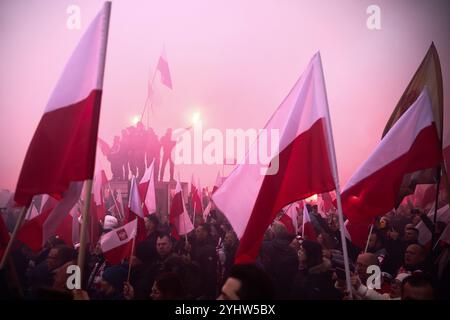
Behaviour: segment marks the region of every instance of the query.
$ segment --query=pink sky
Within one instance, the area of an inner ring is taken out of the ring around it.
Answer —
[[[262,128],[302,72],[315,52],[321,50],[341,182],[342,186],[380,140],[384,126],[394,107],[425,54],[431,42],[435,42],[441,61],[444,85],[444,108],[448,110],[450,55],[450,5],[449,1],[377,0],[320,1],[292,0],[190,0],[118,1],[113,0],[99,136],[110,142],[125,127],[129,125],[132,117],[141,113],[146,97],[149,72],[155,68],[163,45],[166,49],[174,90],[169,90],[156,82],[155,114],[150,117],[150,124],[161,137],[167,127],[175,128],[188,126],[193,111],[201,112],[204,128],[233,129]],[[14,189],[27,148],[48,99],[70,55],[88,24],[102,6],[102,1],[1,0],[0,5],[0,115],[0,144],[2,151],[0,158],[0,188]],[[182,180],[189,181],[192,173],[199,176],[202,184],[212,185],[221,166],[194,165],[179,167]],[[81,30],[70,30],[66,27],[67,7],[76,3],[81,9]],[[381,30],[370,30],[366,27],[367,7],[376,3],[381,9]]]

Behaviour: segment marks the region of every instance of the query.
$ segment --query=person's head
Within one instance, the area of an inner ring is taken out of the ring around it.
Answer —
[[[106,268],[102,274],[102,277],[100,283],[100,292],[106,295],[111,295],[117,292],[122,292],[123,288],[123,283],[126,281],[128,272],[127,273],[127,269],[120,265],[117,265]]]
[[[317,241],[322,247],[322,249],[333,249],[335,246],[335,244],[331,237],[326,233],[320,233],[317,237]]]
[[[137,121],[136,127],[137,129],[142,130],[144,129],[144,125],[143,124],[140,120],[138,123]]]
[[[304,240],[301,244],[298,253],[298,259],[300,264],[305,267],[308,268],[321,264],[323,261],[323,254],[321,245],[317,242],[308,240]]]
[[[157,252],[160,257],[165,257],[169,255],[172,251],[173,246],[171,237],[167,234],[163,234],[157,237],[156,245],[156,248]]]
[[[388,229],[389,229],[390,225],[390,221],[388,217],[384,216],[380,218],[379,224],[379,228],[383,230]]]
[[[329,226],[329,227],[331,230],[331,231],[335,232],[339,230],[339,221],[337,215],[331,215],[328,222]]]
[[[434,291],[431,280],[424,274],[420,272],[421,273],[414,273],[408,277],[403,280],[401,287],[401,300],[434,300]]]
[[[103,229],[106,233],[107,232],[117,227],[118,225],[118,219],[111,215],[105,215],[103,225]]]
[[[368,245],[368,250],[371,252],[375,252],[380,249],[384,247],[384,239],[382,235],[376,230],[373,230],[371,234],[370,235]]]
[[[147,232],[151,233],[152,232],[156,230],[159,224],[159,221],[155,214],[151,214],[151,215],[145,217],[145,225]]]
[[[406,273],[401,273],[397,275],[396,278],[391,281],[390,288],[390,294],[391,298],[396,298],[401,297],[401,291],[402,283],[404,279],[410,276],[410,274]]]
[[[365,282],[370,274],[367,274],[367,268],[372,265],[374,265],[378,266],[379,264],[379,260],[378,260],[376,255],[372,253],[363,253],[358,255],[356,262],[355,270],[361,280]]]
[[[202,241],[206,240],[210,235],[211,233],[211,229],[209,224],[203,223],[204,224],[200,224],[195,230],[195,232],[196,240],[201,242]]]
[[[222,287],[220,296],[217,298],[220,300],[270,300],[274,298],[274,285],[269,275],[263,270],[253,264],[242,264],[238,265],[235,265],[231,268],[229,276]]]
[[[425,261],[426,257],[425,249],[422,246],[418,244],[412,244],[407,247],[407,248],[405,252],[404,259],[405,266],[415,266],[419,265]]]
[[[419,232],[418,229],[414,228],[407,228],[409,229],[405,229],[404,240],[408,242],[416,242],[418,239]]]
[[[171,272],[166,272],[161,274],[156,278],[154,282],[151,290],[150,297],[153,300],[179,300],[184,298],[184,290],[181,279],[177,273]]]
[[[236,244],[237,240],[236,233],[235,235],[234,231],[227,231],[224,238],[224,245],[225,247],[230,248],[234,246]]]
[[[53,247],[49,252],[47,258],[47,265],[49,270],[53,270],[68,262],[73,260],[75,256],[75,252],[74,249],[66,245],[60,245]]]
[[[287,230],[284,224],[278,221],[277,221],[272,224],[272,228],[271,226],[274,235],[274,239],[283,239],[287,238],[288,234]]]

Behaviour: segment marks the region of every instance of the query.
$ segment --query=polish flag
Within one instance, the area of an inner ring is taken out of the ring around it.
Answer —
[[[34,195],[41,194],[49,194],[58,198],[69,189],[69,185],[75,181],[82,181],[94,178],[95,155],[102,91],[108,27],[111,3],[107,2],[89,26],[69,60],[48,102],[28,149],[18,181],[14,199],[19,206],[29,206]]]
[[[441,160],[441,150],[432,112],[430,99],[425,88],[417,99],[389,131],[369,157],[353,175],[349,180],[342,193],[343,211],[349,220],[348,229],[352,242],[359,247],[363,248],[367,239],[369,227],[375,217],[383,215],[394,208],[403,179],[405,175],[420,170],[437,167]]]
[[[317,240],[317,234],[315,230],[308,211],[306,204],[305,203],[303,210],[303,218],[302,231],[302,235],[305,239],[315,241]]]
[[[129,258],[131,254],[133,238],[135,238],[137,230],[137,219],[134,219],[123,226],[112,230],[101,237],[100,241],[100,245],[105,258],[109,263],[114,264],[120,264],[123,259]]]
[[[194,229],[193,225],[186,210],[182,194],[182,190],[180,182],[177,183],[174,196],[171,204],[169,220],[172,227],[172,235],[177,239],[179,239],[179,236],[187,234]]]
[[[136,180],[136,177],[133,176],[131,180],[131,184],[129,193],[128,210],[127,216],[125,220],[127,223],[137,219],[137,228],[136,243],[145,240],[146,236],[146,231],[145,224],[144,215],[142,207],[142,202],[139,195],[139,192]]]
[[[163,49],[162,53],[159,59],[156,70],[160,71],[161,79],[161,83],[168,87],[168,88],[173,89],[172,87],[172,83],[171,76],[169,70],[168,60],[167,59],[165,50]]]
[[[335,209],[335,205],[334,204],[331,196],[330,193],[327,192],[320,195],[320,199],[318,207],[318,210],[322,217],[327,217],[327,216],[332,209]]]
[[[195,215],[202,215],[203,211],[202,201],[201,200],[201,196],[199,188],[200,188],[200,184],[196,185],[195,185],[194,181],[194,177],[192,174],[191,183],[191,195],[192,199],[193,211]]]
[[[151,165],[147,168],[138,186],[140,198],[144,200],[144,205],[143,209],[144,215],[148,215],[156,212],[156,200],[155,189],[154,166],[154,161],[152,161]]]
[[[417,225],[416,228],[419,232],[418,239],[418,243],[422,245],[426,245],[428,243],[432,240],[432,235],[430,231],[427,227],[423,222],[424,221],[420,221]],[[448,204],[443,207],[437,210],[437,214],[436,221],[440,221],[446,223],[446,224],[450,223],[450,208]],[[434,222],[434,218],[435,208],[434,205],[429,211],[427,215],[430,220]]]
[[[315,194],[330,191],[335,189],[331,165],[334,158],[332,151],[331,130],[323,72],[319,53],[317,53],[310,62],[305,72],[296,83],[288,95],[272,116],[265,127],[268,131],[277,129],[281,138],[277,150],[271,150],[272,158],[270,167],[250,163],[249,156],[258,154],[258,140],[251,146],[244,162],[237,166],[213,195],[213,200],[216,205],[226,216],[240,239],[240,243],[236,257],[236,263],[249,263],[254,262],[258,254],[265,230],[272,222],[280,210],[288,204],[298,200],[304,199]]]
[[[93,190],[93,198],[95,209],[97,220],[103,220],[105,215],[105,210],[106,212],[105,205],[103,195],[103,193],[104,189],[108,182],[105,171],[103,170],[99,170],[95,175],[94,179]]]
[[[72,234],[67,232],[68,224],[71,229],[71,218],[68,214],[76,204],[80,198],[83,184],[82,182],[72,182],[68,190],[63,195],[63,197],[59,202],[50,196],[42,206],[42,210],[37,215],[34,213],[29,213],[32,215],[31,219],[27,219],[18,231],[17,239],[24,243],[36,252],[42,250],[42,249],[49,238],[53,236],[57,236],[61,238],[69,245],[72,243]],[[71,240],[67,242],[68,238]]]

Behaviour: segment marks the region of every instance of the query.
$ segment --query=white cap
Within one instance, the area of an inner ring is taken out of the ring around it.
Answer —
[[[112,229],[116,228],[118,224],[118,220],[114,216],[108,215],[106,215],[104,219],[103,228],[106,229]]]

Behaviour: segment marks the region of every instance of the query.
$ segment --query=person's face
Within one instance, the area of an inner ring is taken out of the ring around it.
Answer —
[[[433,298],[433,288],[429,285],[419,287],[415,287],[411,286],[408,282],[404,286],[402,294],[402,300],[432,300]]]
[[[317,237],[317,241],[322,247],[324,243],[323,235],[321,234],[320,233]]]
[[[159,289],[158,289],[156,281],[155,281],[153,285],[151,290],[150,297],[153,300],[163,300],[163,295]]]
[[[361,279],[365,279],[368,277],[367,273],[367,269],[369,265],[368,259],[362,255],[359,255],[356,262],[355,270],[360,278]]]
[[[147,231],[151,232],[155,230],[155,226],[154,222],[147,218],[145,220],[145,226]]]
[[[59,259],[58,250],[56,249],[51,249],[47,257],[47,263],[49,270],[52,270],[58,267],[59,265]]]
[[[337,218],[333,217],[334,218],[330,219],[329,226],[332,231],[335,232],[338,230],[339,230],[339,223]]]
[[[380,221],[380,225],[379,223],[381,229],[385,229],[387,226],[387,220],[384,218],[383,217]]]
[[[172,249],[172,245],[168,238],[166,237],[162,237],[164,238],[157,238],[156,248],[159,255],[163,257],[169,255]]]
[[[298,259],[301,264],[304,264],[307,260],[307,256],[305,251],[303,247],[300,246],[300,249],[298,251]]]
[[[377,235],[375,234],[371,234],[369,238],[369,240],[368,247],[372,249],[376,248],[377,240]]]
[[[201,226],[200,226],[196,228],[195,232],[197,240],[201,241],[205,239],[206,239],[207,235],[207,233],[205,229]]]
[[[405,241],[416,241],[417,239],[417,232],[413,229],[408,229],[405,231],[405,235],[404,237]]]
[[[241,287],[241,281],[235,278],[231,277],[229,277],[224,284],[221,290],[221,293],[217,300],[240,300],[240,298],[237,293]]]
[[[408,246],[405,252],[405,257],[404,259],[405,265],[409,265],[413,266],[423,262],[423,256],[422,251],[420,247],[416,245],[411,245],[409,246]]]
[[[231,233],[227,233],[225,236],[224,243],[225,246],[230,247],[233,245],[234,241],[234,237]]]
[[[392,298],[396,298],[401,296],[401,281],[396,279],[394,279],[391,284],[390,289],[390,295]]]

